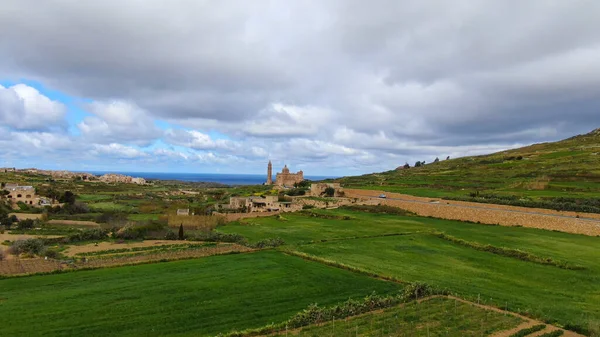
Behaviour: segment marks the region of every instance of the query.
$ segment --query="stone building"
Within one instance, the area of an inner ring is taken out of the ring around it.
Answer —
[[[6,184],[4,188],[8,193],[5,197],[13,203],[22,202],[28,205],[38,205],[40,202],[40,198],[36,194],[35,188],[31,186],[20,186],[16,184]]]
[[[302,205],[289,202],[278,202],[278,196],[265,196],[263,197],[253,196],[251,197],[230,197],[230,203],[226,205],[221,205],[221,208],[226,209],[247,212],[247,213],[260,212],[267,212],[280,211],[285,212],[301,210]]]
[[[272,177],[272,164],[270,160],[268,164],[267,174],[267,178],[266,185],[271,185],[273,184]]]
[[[303,170],[296,173],[290,173],[290,172],[286,164],[281,172],[276,174],[276,178],[274,184],[274,185],[282,187],[292,187],[296,184],[304,180]],[[272,165],[270,161],[269,161],[267,173],[267,180],[266,185],[273,185],[272,176]]]

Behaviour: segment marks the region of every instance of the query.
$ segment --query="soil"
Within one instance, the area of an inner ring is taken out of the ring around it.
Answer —
[[[54,238],[63,237],[59,235],[42,235],[44,236],[38,235],[18,234],[14,234],[6,233],[4,234],[0,234],[0,242],[3,242],[7,240],[10,241],[14,241],[22,239],[41,238],[39,237],[48,238]]]
[[[455,201],[432,198],[424,198],[401,194],[384,192],[388,198],[377,198],[383,191],[363,190],[350,190],[345,190],[346,195],[366,199],[365,202],[371,203],[376,200],[380,203],[405,209],[422,216],[429,216],[442,219],[468,221],[507,226],[520,226],[595,236],[600,235],[600,214],[567,212],[561,212],[547,209],[516,207],[512,206]]]
[[[67,220],[50,220],[49,219],[48,224],[55,225],[77,226],[94,227],[99,227],[101,226],[97,223],[92,221],[87,221]]]
[[[9,216],[15,215],[19,220],[20,220],[33,219],[31,220],[41,219],[41,218],[43,214],[33,213],[10,213]]]

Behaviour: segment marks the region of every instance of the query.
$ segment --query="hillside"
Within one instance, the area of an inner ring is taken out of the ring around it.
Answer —
[[[600,128],[587,134],[580,135],[556,142],[543,143],[481,156],[466,157],[441,161],[407,169],[400,168],[391,171],[336,179],[346,187],[382,190],[429,197],[459,197],[477,194],[486,194],[526,196],[534,199],[563,197],[600,198]]]

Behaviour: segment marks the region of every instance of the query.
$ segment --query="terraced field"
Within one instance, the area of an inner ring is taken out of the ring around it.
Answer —
[[[314,212],[320,216],[295,214],[285,215],[284,219],[260,218],[226,226],[219,229],[226,232],[243,234],[253,240],[269,237],[281,237],[289,243],[281,249],[324,263],[402,281],[419,281],[450,290],[461,297],[517,312],[583,331],[600,322],[600,238],[527,228],[494,226],[418,217],[364,213],[340,209]],[[564,269],[554,265],[546,265],[524,260],[510,251],[518,250],[544,260],[550,260],[579,266],[581,269]],[[436,236],[437,231],[487,248],[483,251],[449,241]],[[496,253],[503,248],[510,253]]]
[[[70,273],[0,280],[0,317],[10,317],[9,324],[2,324],[2,334],[17,336],[70,336],[74,335],[97,336],[158,336],[171,335],[208,336],[231,330],[258,327],[274,322],[284,321],[313,302],[329,305],[354,297],[362,297],[375,291],[382,294],[400,291],[401,285],[382,281],[275,252],[264,252],[213,257],[192,260],[75,272]]]

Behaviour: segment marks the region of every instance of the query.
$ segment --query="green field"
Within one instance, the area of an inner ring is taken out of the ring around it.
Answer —
[[[399,285],[370,278],[272,251],[213,257],[201,259],[49,275],[0,280],[0,316],[3,322],[1,329],[2,335],[23,336],[114,336],[211,335],[236,329],[255,328],[274,322],[283,321],[312,303],[330,305],[354,297],[362,297],[374,291],[383,294],[401,290]]]
[[[360,188],[395,192],[427,197],[465,196],[472,192],[491,193],[503,195],[514,195],[534,198],[557,197],[600,198],[600,154],[600,129],[587,134],[556,142],[537,144],[525,147],[487,155],[446,160],[444,154],[439,154],[440,161],[434,163],[434,158],[421,158],[428,163],[420,167],[412,167],[416,163],[410,163],[411,169],[398,169],[385,172],[336,179],[348,188]],[[401,167],[406,163],[400,162],[394,166]]]
[[[365,314],[354,318],[332,322],[325,324],[306,327],[294,333],[301,337],[344,336],[352,337],[357,336],[471,336],[475,337],[486,336],[497,331],[506,330],[517,326],[522,320],[516,317],[482,309],[472,305],[445,298],[432,298],[421,303],[413,302],[398,307],[387,309],[382,312]],[[284,332],[274,336],[287,336]]]
[[[248,220],[251,225],[231,224],[218,229],[225,232],[240,233],[254,240],[268,237],[282,237],[289,244],[281,248],[303,253],[380,275],[406,281],[420,281],[442,288],[446,288],[462,297],[483,301],[502,308],[529,314],[536,317],[558,323],[586,328],[600,319],[600,238],[527,228],[492,226],[428,218],[362,213],[344,210],[321,211],[321,213],[339,217],[348,216],[350,220],[316,218],[298,214],[285,214],[285,221],[274,218],[259,218]],[[540,256],[582,266],[584,270],[569,270],[525,261],[512,257],[498,255],[449,242],[429,233],[440,231],[461,239],[477,243],[522,250]],[[376,235],[380,237],[359,237]],[[394,233],[402,235],[386,236]]]

